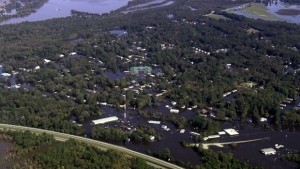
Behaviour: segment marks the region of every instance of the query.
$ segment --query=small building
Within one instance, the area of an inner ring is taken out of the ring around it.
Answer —
[[[155,136],[152,135],[148,138],[150,138],[150,141],[154,141],[155,140]]]
[[[167,131],[171,130],[170,129],[170,127],[169,129],[166,125],[162,125],[161,128]]]
[[[222,131],[218,132],[218,135],[225,135],[227,133],[225,131]]]
[[[111,117],[103,118],[102,119],[92,120],[92,123],[95,125],[100,124],[104,124],[110,122],[117,121],[118,119],[118,117],[114,116]]]
[[[205,137],[202,139],[205,141],[209,139],[219,138],[221,136],[217,135],[213,135]]]
[[[179,113],[179,110],[175,109],[170,109],[170,113]]]
[[[224,130],[227,134],[231,136],[238,135],[240,134],[234,129],[230,128],[228,129],[224,129]]]
[[[272,148],[266,148],[259,150],[265,155],[275,155],[276,154],[276,150]]]
[[[46,64],[51,62],[51,60],[45,59],[44,60],[45,65]]]
[[[261,117],[260,120],[260,122],[266,122],[267,120],[267,118]]]
[[[1,73],[1,76],[6,77],[8,77],[12,75],[9,73]]]
[[[190,132],[191,135],[196,136],[200,136],[201,134],[194,132]]]
[[[148,66],[141,66],[137,67],[131,67],[130,69],[130,73],[133,75],[140,75],[151,74],[152,70],[152,68]]]
[[[209,139],[220,138],[220,136],[218,135],[212,135],[208,136]]]
[[[76,52],[72,52],[68,55],[73,56],[77,54]]]
[[[185,129],[182,129],[178,132],[182,134],[185,133]]]
[[[159,121],[149,120],[148,123],[151,124],[161,124],[161,121]]]

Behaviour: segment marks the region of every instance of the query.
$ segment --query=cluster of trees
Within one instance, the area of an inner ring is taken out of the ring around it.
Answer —
[[[298,164],[297,168],[300,168],[300,152],[295,152],[291,154],[286,157],[284,157],[284,159],[294,162]]]
[[[1,108],[0,113],[0,122],[4,123],[28,126],[39,128],[45,128],[43,129],[53,130],[65,133],[69,133],[79,135],[83,134],[83,129],[80,127],[72,123],[69,119],[70,114],[74,111],[74,104],[59,99],[43,97],[41,93],[37,93],[34,91],[30,92],[22,91],[15,91],[4,89],[0,90],[0,104]]]
[[[148,126],[146,126],[140,125],[136,130],[132,131],[125,131],[119,128],[112,127],[96,126],[92,129],[92,138],[96,139],[111,140],[116,141],[120,141],[127,142],[128,140],[129,139],[135,142],[150,142],[151,140],[150,136],[155,136],[156,138],[160,138],[160,136],[159,135],[155,133],[155,130]]]
[[[46,146],[54,143],[55,141],[53,137],[49,135],[44,134],[38,135],[34,134],[29,131],[22,132],[16,131],[1,131],[0,133],[2,137],[2,139],[4,139],[12,143],[13,144],[11,152],[12,158],[15,158],[22,155],[27,154],[27,153],[39,148],[40,147]]]
[[[13,144],[13,149],[10,154],[14,156],[7,158],[8,162],[10,158],[19,159],[24,159],[22,160],[18,160],[15,162],[13,167],[20,168],[57,168],[61,169],[66,168],[84,168],[88,169],[95,168],[101,168],[105,169],[109,168],[116,169],[128,168],[139,169],[152,169],[153,167],[149,166],[144,160],[137,158],[130,158],[118,152],[110,150],[103,151],[98,148],[74,141],[75,140],[69,140],[65,142],[56,142],[53,137],[45,134],[37,135],[32,133],[28,131],[23,132],[9,131],[1,131],[1,135],[7,135],[10,139]],[[26,160],[26,162],[22,161]]]
[[[199,128],[197,129],[203,133],[203,135],[208,135],[216,133],[219,129],[219,125],[218,122],[214,121],[211,121],[207,119],[202,116],[198,115],[199,116],[196,116],[190,121],[191,125],[197,128]]]
[[[214,152],[210,150],[204,150],[200,148],[197,150],[199,153],[203,158],[203,163],[200,165],[195,167],[198,169],[216,169],[220,168],[227,169],[241,169],[239,168],[247,169],[251,169],[260,168],[258,167],[253,167],[244,162],[242,162],[234,158],[233,159],[233,155],[229,153],[218,152]]]
[[[146,151],[146,153],[154,156],[158,158],[166,161],[170,161],[174,159],[173,158],[171,155],[171,152],[169,148],[165,148],[165,149],[160,151],[152,152],[150,150]]]
[[[291,110],[293,111],[288,111],[284,112],[283,117],[282,116],[283,120],[282,121],[283,125],[288,126],[293,126],[295,127],[300,126],[300,110]]]
[[[80,143],[71,140],[64,143],[58,144],[50,148],[47,152],[39,153],[35,154],[32,161],[30,165],[37,166],[40,168],[84,168],[88,169],[93,168],[101,168],[105,169],[110,168],[114,169],[131,168],[139,169],[144,168],[150,169],[151,167],[143,160],[134,158],[130,158],[120,153],[111,150],[103,151],[97,148]]]

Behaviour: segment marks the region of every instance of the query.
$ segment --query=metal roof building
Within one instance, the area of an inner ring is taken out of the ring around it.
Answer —
[[[228,129],[224,129],[224,130],[227,134],[231,136],[238,135],[239,133],[234,129],[230,128]]]
[[[153,124],[160,124],[162,122],[160,121],[149,120],[148,123]]]
[[[111,117],[103,118],[102,119],[92,120],[92,122],[94,125],[108,123],[108,122],[117,121],[118,119],[118,117],[114,116]]]
[[[130,73],[136,75],[140,74],[141,73],[146,74],[150,74],[152,72],[152,68],[148,66],[141,66],[137,67],[131,67],[130,69]]]

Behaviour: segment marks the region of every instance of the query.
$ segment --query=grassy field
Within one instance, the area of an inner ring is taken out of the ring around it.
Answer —
[[[204,15],[205,16],[213,19],[220,20],[221,19],[226,20],[230,20],[230,19],[222,15],[214,14],[215,13],[212,13]]]
[[[261,19],[268,20],[278,21],[282,20],[282,19],[272,14],[267,11],[267,7],[263,4],[259,3],[252,3],[251,6],[245,8],[241,10],[241,12],[246,14],[246,15],[248,14],[256,16]]]

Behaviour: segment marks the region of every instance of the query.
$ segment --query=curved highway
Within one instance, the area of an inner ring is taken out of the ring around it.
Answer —
[[[0,124],[0,129],[23,131],[30,131],[33,133],[40,134],[44,133],[49,135],[53,135],[55,139],[61,141],[65,141],[71,139],[88,144],[94,146],[98,147],[101,149],[110,149],[118,151],[130,156],[135,157],[137,157],[143,159],[149,163],[153,166],[160,168],[175,169],[183,169],[183,168],[176,165],[144,154],[128,149],[124,147],[119,146],[103,142],[91,139],[73,135],[62,133],[41,129],[28,127],[20,126],[5,124]]]

